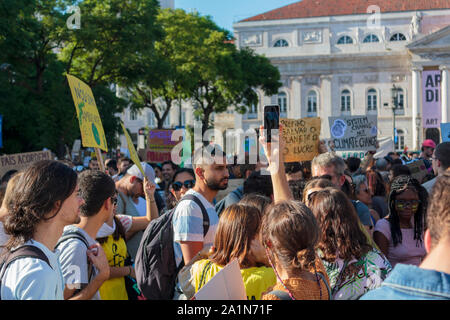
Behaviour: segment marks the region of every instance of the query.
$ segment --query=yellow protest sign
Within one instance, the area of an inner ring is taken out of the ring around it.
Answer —
[[[67,77],[76,109],[78,119],[82,138],[82,143],[84,147],[100,148],[106,152],[108,151],[107,144],[101,120],[91,88],[82,81],[75,77],[67,74]]]
[[[123,123],[121,121],[121,125],[124,132],[125,137],[126,137],[128,148],[130,155],[130,159],[134,162],[132,163],[136,164],[139,169],[145,178],[145,176],[146,176],[141,164],[140,160],[133,143],[131,138],[126,129]]]
[[[279,120],[283,127],[283,134],[286,146],[284,152],[285,162],[289,162],[308,161],[313,159],[318,153],[319,139],[321,127],[321,118],[284,119],[283,118]]]

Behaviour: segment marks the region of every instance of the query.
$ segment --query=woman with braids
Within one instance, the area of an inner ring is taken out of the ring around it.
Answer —
[[[410,176],[404,175],[400,175],[393,180],[390,189],[390,193],[388,198],[389,214],[386,218],[379,220],[376,225],[374,233],[374,240],[393,266],[399,263],[410,264],[418,266],[424,257],[426,253],[423,243],[423,236],[425,229],[425,224],[428,194],[418,181]]]
[[[329,187],[318,191],[310,196],[309,205],[317,220],[320,230],[320,240],[318,244],[318,253],[322,260],[330,280],[333,300],[353,300],[357,299],[368,291],[379,287],[392,268],[385,256],[370,243],[358,223],[358,217],[355,209],[351,202],[343,192],[333,187]]]

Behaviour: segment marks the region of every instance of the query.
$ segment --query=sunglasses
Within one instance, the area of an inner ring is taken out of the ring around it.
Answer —
[[[184,181],[183,183],[178,181],[173,183],[172,186],[173,190],[176,191],[180,191],[184,185],[186,189],[190,189],[194,187],[195,185],[195,180],[186,180],[188,181]]]
[[[413,200],[409,201],[403,200],[395,200],[395,204],[398,209],[402,210],[406,208],[407,207],[411,207],[412,210],[417,210],[420,203],[420,200]]]

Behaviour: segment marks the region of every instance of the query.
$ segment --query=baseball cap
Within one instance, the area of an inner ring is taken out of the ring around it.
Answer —
[[[423,141],[422,147],[430,147],[434,149],[436,148],[436,145],[434,141],[430,139],[427,139]]]
[[[154,170],[151,165],[150,165],[145,162],[141,162],[141,165],[143,169],[148,180],[156,184],[156,189],[161,189],[155,181],[156,176]],[[126,173],[130,175],[135,176],[143,181],[144,180],[144,176],[143,175],[136,164],[133,164],[127,171]]]

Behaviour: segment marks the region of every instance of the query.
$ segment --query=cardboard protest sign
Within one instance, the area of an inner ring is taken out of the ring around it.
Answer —
[[[135,148],[131,138],[123,123],[121,121],[121,125],[124,132],[125,137],[126,137],[130,158],[133,162],[139,169],[145,178],[145,176],[146,176],[141,164],[141,162]]]
[[[321,125],[321,118],[288,119],[282,118],[279,123],[283,125],[283,134],[286,146],[284,152],[285,162],[295,162],[312,160],[318,153],[318,148]]]
[[[406,165],[409,169],[411,173],[411,176],[416,179],[421,183],[427,174],[427,170],[423,160],[419,160],[406,164]]]
[[[91,88],[85,83],[73,76],[67,74],[67,77],[76,109],[78,119],[81,133],[83,147],[88,147],[99,148],[107,152],[108,150],[104,131],[101,120]]]
[[[347,151],[351,150],[364,151],[372,151],[376,149],[377,139],[377,117],[375,116],[351,116],[329,117],[329,122],[331,137],[336,151]]]
[[[171,152],[174,147],[180,142],[171,140],[174,130],[169,130],[159,129],[157,130],[151,130],[149,131],[147,147],[146,154],[146,161],[153,163],[158,163],[171,160]]]
[[[239,266],[239,260],[235,259],[231,262],[220,271],[195,294],[195,300],[247,300],[246,292]]]
[[[26,168],[33,163],[42,160],[52,160],[52,156],[50,151],[40,151],[38,152],[23,153],[17,154],[5,155],[0,157],[0,179],[7,171],[15,169],[19,171]]]
[[[442,141],[445,142],[450,142],[450,123],[441,123],[441,131]]]
[[[373,157],[377,159],[387,156],[389,152],[391,152],[395,150],[394,145],[392,138],[393,137],[386,137],[378,139],[379,148],[378,148],[376,153]],[[345,159],[349,158],[350,157],[354,157],[362,159],[366,156],[366,151],[338,151],[335,153]]]

